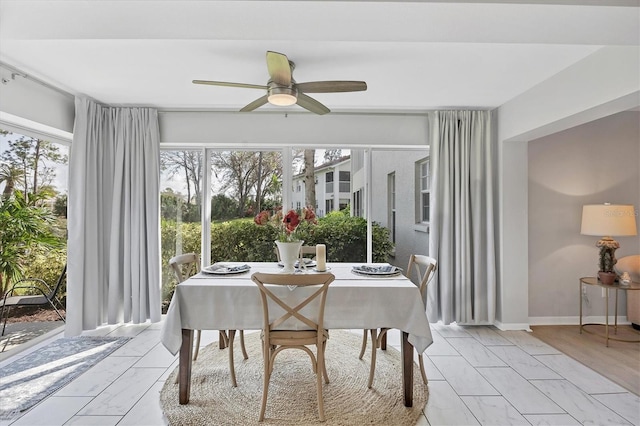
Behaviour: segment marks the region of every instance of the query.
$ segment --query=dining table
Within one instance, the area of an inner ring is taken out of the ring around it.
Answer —
[[[253,272],[277,273],[283,269],[275,262],[223,262],[222,267],[211,266],[177,285],[161,329],[161,341],[168,351],[175,355],[179,352],[179,404],[188,404],[190,395],[193,337],[193,330],[261,330],[263,326],[262,304],[258,286],[250,279]],[[393,328],[401,331],[402,385],[405,407],[413,406],[413,351],[424,352],[433,340],[423,301],[418,287],[399,270],[392,274],[363,273],[358,270],[390,265],[378,263],[329,263],[327,268],[335,277],[328,290],[325,308],[324,325],[326,329],[360,329]],[[285,287],[277,290],[291,293],[288,297],[303,297],[308,288]],[[319,273],[312,267],[298,268],[297,273]]]

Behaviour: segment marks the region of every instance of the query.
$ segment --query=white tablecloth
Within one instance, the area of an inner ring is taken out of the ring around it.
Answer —
[[[369,329],[385,327],[398,329],[409,333],[409,341],[421,354],[432,342],[432,336],[419,290],[411,281],[402,275],[390,277],[371,277],[357,275],[351,272],[352,266],[362,264],[329,263],[330,272],[337,278],[329,287],[325,310],[325,329]],[[277,272],[281,270],[275,263],[249,263],[251,271],[236,275],[222,275],[198,274],[177,286],[163,325],[161,336],[162,343],[173,355],[179,351],[182,341],[182,329],[205,330],[256,330],[262,328],[262,308],[259,290],[250,278],[253,272]],[[301,296],[299,287],[293,291],[283,288],[278,290],[290,293],[290,297]]]

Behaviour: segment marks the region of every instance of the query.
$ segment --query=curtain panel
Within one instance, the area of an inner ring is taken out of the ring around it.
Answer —
[[[431,183],[430,202],[431,206],[429,255],[438,260],[438,272],[428,290],[427,313],[430,321],[441,321],[445,324],[456,322],[460,324],[491,324],[495,321],[496,298],[496,224],[498,219],[495,204],[496,144],[493,132],[491,111],[437,111],[429,114]]]
[[[101,325],[125,322],[140,323],[147,321],[158,322],[161,318],[159,207],[160,161],[159,132],[157,111],[149,108],[120,108],[104,106],[85,98],[76,98],[74,133],[69,159],[68,240],[67,322],[64,334],[73,336]]]

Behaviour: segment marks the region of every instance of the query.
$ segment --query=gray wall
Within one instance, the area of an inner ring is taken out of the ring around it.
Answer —
[[[579,312],[578,277],[593,276],[597,270],[597,237],[580,235],[582,205],[609,202],[613,204],[633,204],[637,211],[640,207],[640,112],[623,112],[529,142],[528,149],[529,285],[529,312],[531,324],[548,324],[577,323]],[[590,288],[587,294],[589,306],[585,305],[585,315],[604,316],[604,300],[600,289]],[[640,253],[640,237],[616,237],[622,247],[615,252],[617,257]],[[626,313],[624,296],[621,291],[620,312]]]
[[[388,173],[395,173],[396,187],[396,245],[394,257],[389,262],[404,269],[408,266],[409,255],[413,253],[428,254],[429,238],[427,225],[416,224],[416,192],[419,184],[416,180],[416,162],[422,160],[429,155],[426,146],[424,150],[404,151],[372,151],[372,209],[371,216],[372,220],[386,227],[390,226],[388,218]]]

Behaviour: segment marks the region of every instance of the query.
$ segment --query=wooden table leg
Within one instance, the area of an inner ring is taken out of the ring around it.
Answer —
[[[408,340],[408,333],[403,331],[402,333],[402,366],[404,401],[404,405],[407,407],[412,407],[413,403],[413,347]]]
[[[380,344],[381,350],[386,350],[387,348],[387,333],[385,332],[382,336]]]
[[[191,378],[192,357],[193,337],[193,330],[189,329],[182,329],[182,342],[179,354],[179,404],[185,404],[189,403]]]

